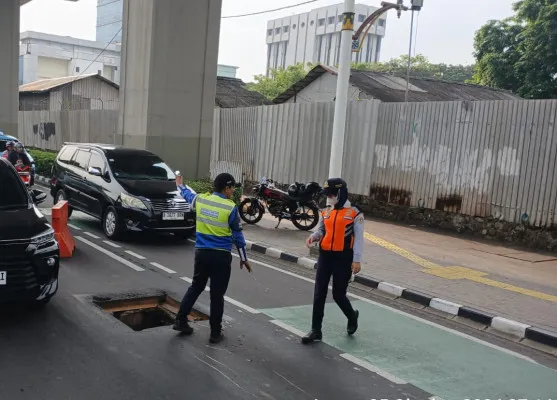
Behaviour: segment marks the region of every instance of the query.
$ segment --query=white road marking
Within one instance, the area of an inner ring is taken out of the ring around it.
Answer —
[[[67,226],[78,231],[79,231],[83,230],[81,228],[69,223],[68,222]]]
[[[174,274],[177,272],[164,266],[155,262],[151,262],[150,264],[155,267],[170,274]]]
[[[121,246],[112,242],[111,242],[107,240],[103,240],[103,242],[112,247],[116,248],[120,248]]]
[[[108,250],[107,250],[100,246],[80,236],[77,236],[74,238],[84,243],[105,254],[115,260],[134,270],[139,272],[144,271],[144,269],[123,258]]]
[[[129,250],[126,250],[125,252],[130,255],[141,260],[147,259],[144,256],[140,255]]]
[[[339,356],[363,368],[375,373],[380,376],[396,384],[403,385],[408,384],[405,381],[395,376],[388,372],[382,370],[365,361],[347,353],[344,353]]]
[[[303,332],[294,327],[283,322],[279,320],[271,320],[270,322],[294,334],[300,337],[302,337],[306,335],[307,334]]]
[[[253,308],[240,302],[233,299],[227,296],[224,296],[224,299],[228,302],[250,313],[254,314],[258,314],[261,312],[260,311]]]
[[[192,283],[192,279],[188,277],[181,277],[180,279],[191,284]],[[210,289],[207,285],[204,290],[207,291],[211,290]]]
[[[93,234],[89,232],[83,232],[84,234],[89,236],[95,239],[100,239],[100,237]]]

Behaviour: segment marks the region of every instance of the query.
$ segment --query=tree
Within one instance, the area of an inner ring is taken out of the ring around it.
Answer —
[[[412,77],[438,79],[453,82],[464,83],[473,79],[475,69],[475,65],[457,65],[435,64],[431,63],[425,56],[420,54],[410,58],[410,62],[411,68],[410,73]],[[358,70],[372,71],[406,77],[407,72],[408,56],[403,55],[384,63],[357,63],[353,64],[352,68]]]
[[[260,93],[271,100],[275,98],[289,88],[295,83],[302,79],[307,75],[308,71],[303,63],[298,63],[298,64],[285,68],[271,69],[269,72],[269,76],[259,75],[254,76],[254,82],[247,83],[247,88]],[[306,67],[311,68],[311,64],[308,63]]]
[[[535,99],[550,98],[557,98],[557,0],[523,0],[515,3],[513,9],[516,15],[501,21],[490,21],[477,32],[474,39],[475,56],[478,66],[475,78],[475,82],[489,86],[510,90],[525,98]]]

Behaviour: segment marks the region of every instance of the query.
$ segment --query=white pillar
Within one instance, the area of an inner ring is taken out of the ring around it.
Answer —
[[[18,136],[19,84],[19,38],[20,16],[20,0],[2,0],[0,3],[0,113],[0,130],[6,133],[14,136]]]
[[[352,38],[354,26],[354,22],[355,0],[345,0],[344,5],[344,13],[343,26],[341,34],[340,60],[338,73],[333,127],[329,173],[329,178],[340,178],[342,174],[346,119],[348,100],[348,92],[352,54]]]
[[[215,100],[220,22],[222,0],[187,1],[183,0],[124,0],[120,99],[119,142],[127,147],[143,148],[158,153],[173,169],[179,169],[186,179],[209,176],[211,146]]]

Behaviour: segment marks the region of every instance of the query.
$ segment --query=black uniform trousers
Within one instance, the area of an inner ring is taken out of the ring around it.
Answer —
[[[187,316],[192,310],[193,306],[202,292],[204,291],[209,279],[211,280],[210,289],[210,321],[211,333],[216,334],[220,334],[222,327],[222,321],[224,309],[224,296],[227,290],[231,274],[232,253],[226,251],[207,249],[197,249],[195,253],[194,272],[192,283],[182,300],[179,311],[177,315],[177,320],[183,322],[187,321]]]
[[[347,290],[352,271],[353,250],[343,252],[321,251],[318,260],[314,291],[314,297],[312,323],[312,330],[321,331],[325,305],[327,296],[329,283],[332,275],[333,281],[332,289],[333,295],[333,299],[348,319],[354,318],[354,310],[347,296]]]

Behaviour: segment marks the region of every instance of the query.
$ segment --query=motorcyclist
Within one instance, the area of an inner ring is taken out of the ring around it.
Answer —
[[[4,152],[3,150],[1,157],[7,159],[9,158],[9,154],[14,151],[15,142],[13,141],[9,141],[6,143],[5,150]]]
[[[15,151],[14,151],[8,154],[8,160],[15,166],[31,166],[31,163],[24,150],[24,147],[22,143],[18,142],[14,144]]]

